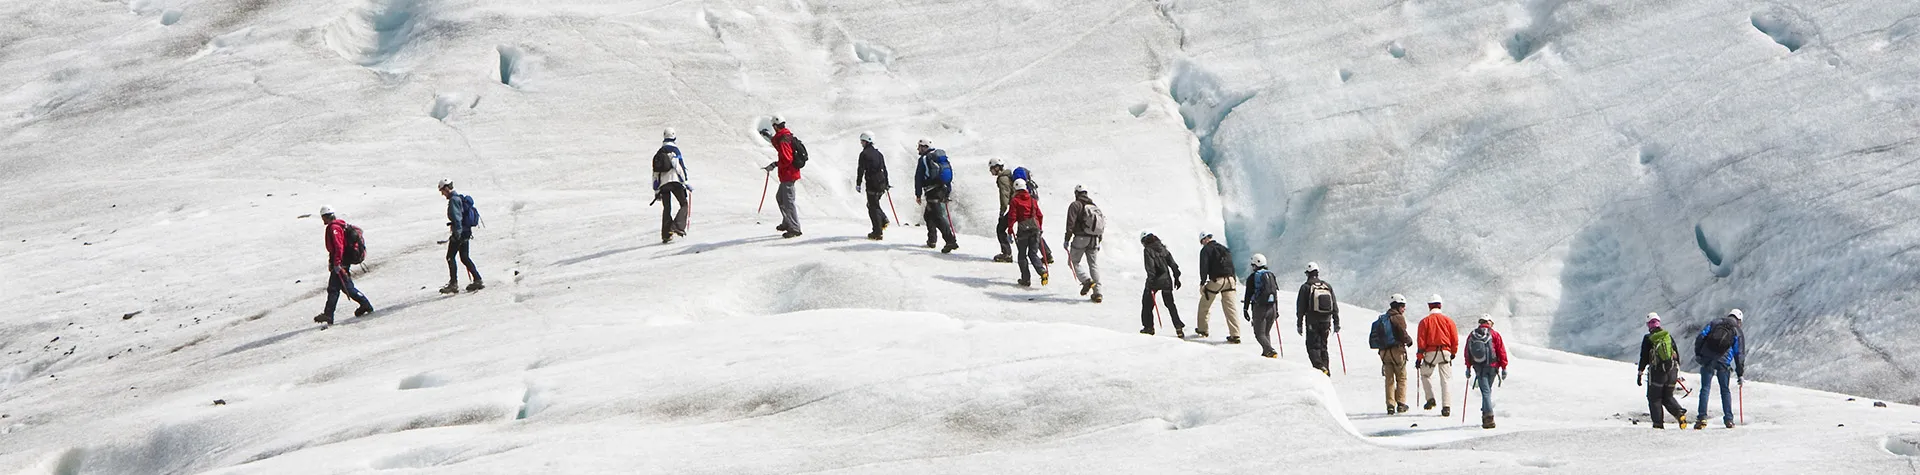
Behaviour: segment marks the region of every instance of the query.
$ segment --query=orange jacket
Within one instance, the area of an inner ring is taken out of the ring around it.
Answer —
[[[1422,354],[1432,351],[1447,351],[1450,355],[1457,354],[1459,346],[1456,326],[1454,321],[1439,311],[1434,311],[1420,321],[1418,325],[1418,351]]]

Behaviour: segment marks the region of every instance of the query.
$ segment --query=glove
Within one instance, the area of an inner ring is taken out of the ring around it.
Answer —
[[[778,161],[770,164],[763,168],[763,170],[768,171],[773,171],[777,169]]]
[[[1336,324],[1337,325],[1334,325],[1332,329],[1333,333],[1340,333],[1340,326]]]
[[[1503,367],[1499,369],[1498,379],[1502,384],[1507,376],[1507,369]]]
[[[856,192],[859,193],[863,193],[863,186],[859,184],[856,184]]]
[[[915,203],[918,204],[923,204],[922,198],[920,197],[916,197],[915,199]]]
[[[660,187],[660,180],[656,179],[652,181],[652,189],[657,191]]]
[[[1183,283],[1179,280],[1175,280],[1174,285],[1174,287],[1176,290],[1181,288]]]
[[[1305,333],[1303,325],[1297,325],[1296,329],[1298,334],[1304,336]]]
[[[1644,375],[1644,373],[1637,373],[1636,376],[1636,386],[1642,386],[1642,379]]]
[[[1737,384],[1741,386],[1744,386],[1744,378],[1745,377],[1741,376],[1736,378]]]

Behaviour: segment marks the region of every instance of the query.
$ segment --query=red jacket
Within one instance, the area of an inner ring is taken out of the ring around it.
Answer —
[[[1417,328],[1418,351],[1423,358],[1424,353],[1435,351],[1444,351],[1451,355],[1457,354],[1459,346],[1457,331],[1455,322],[1441,312],[1436,310],[1420,321]]]
[[[801,177],[800,169],[793,166],[793,149],[790,141],[794,136],[788,128],[778,127],[772,139],[772,143],[777,150],[778,158],[777,164],[779,180],[784,183],[799,181]]]
[[[1005,226],[1008,230],[1008,234],[1017,234],[1018,222],[1031,217],[1038,224],[1044,225],[1043,215],[1036,201],[1027,190],[1017,190],[1011,198]]]
[[[347,224],[342,220],[336,219],[326,225],[325,238],[325,246],[329,254],[330,269],[341,268],[345,249],[345,228]]]
[[[1491,364],[1492,368],[1506,368],[1508,364],[1508,355],[1501,334],[1494,330],[1488,325],[1483,324],[1479,327],[1486,328],[1491,334],[1491,341],[1494,354],[1494,358]]]

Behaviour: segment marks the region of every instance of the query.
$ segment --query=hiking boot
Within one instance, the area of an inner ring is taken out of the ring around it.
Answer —
[[[663,244],[667,243],[671,243],[673,239],[673,235],[670,233],[661,235],[661,241]]]
[[[1054,264],[1054,260],[1051,256],[1043,257],[1042,263],[1046,265],[1050,265]]]
[[[1241,344],[1241,339],[1236,336],[1229,336],[1226,340],[1226,344]]]
[[[1495,429],[1495,424],[1494,416],[1490,413],[1483,413],[1482,422],[1482,429]]]
[[[1103,296],[1099,293],[1095,292],[1090,298],[1091,302],[1096,303],[1101,303],[1103,300]]]
[[[1660,424],[1653,424],[1651,427],[1654,429],[1664,429],[1664,425]]]
[[[1208,331],[1203,330],[1196,330],[1194,334],[1199,338],[1205,338],[1209,337]]]
[[[1087,296],[1094,285],[1090,281],[1082,284],[1080,291],[1080,296]]]
[[[788,229],[788,228],[784,223],[776,226],[776,231],[784,232],[789,230]]]
[[[1027,279],[1022,279],[1017,282],[1022,287],[1031,287],[1031,282]]]
[[[1180,327],[1176,327],[1176,337],[1181,339],[1185,339],[1186,335],[1184,329]]]
[[[1411,408],[1403,403],[1397,405],[1397,409],[1399,413],[1405,413],[1409,412]]]
[[[452,294],[458,292],[457,282],[450,281],[447,285],[439,289],[439,292],[443,294]]]
[[[1272,359],[1277,358],[1278,354],[1277,352],[1267,351],[1262,353],[1263,357]]]
[[[936,248],[936,242],[930,241],[924,245],[925,248],[932,249]]]
[[[1392,415],[1396,414],[1396,407],[1391,405],[1388,405],[1386,411],[1387,415]]]
[[[1147,329],[1143,329],[1138,333],[1142,334],[1149,335],[1154,335],[1155,331],[1154,330],[1150,328],[1145,328]]]
[[[882,240],[882,234],[877,231],[876,232],[872,232],[867,235],[867,239],[877,241]]]
[[[1694,430],[1703,430],[1706,425],[1705,420],[1700,420],[1696,422],[1694,426],[1693,425]]]
[[[465,287],[465,290],[469,292],[480,290],[486,287],[484,285],[481,281],[474,281]]]
[[[685,237],[686,235],[685,231],[683,230],[677,230],[673,232],[673,234],[679,237]]]
[[[1436,405],[1436,401],[1430,397],[1424,404],[1423,410],[1432,410]]]
[[[1450,416],[1450,407],[1443,406],[1441,409],[1441,416],[1446,417]]]
[[[1007,254],[999,254],[992,257],[993,262],[1009,263],[1013,262],[1012,257]]]
[[[950,243],[943,247],[940,252],[944,254],[950,253],[960,247],[956,244]]]
[[[1040,282],[1043,287],[1049,283],[1049,274],[1041,274],[1040,278]]]
[[[331,313],[321,313],[313,318],[313,321],[317,323],[332,324],[334,320]]]
[[[1735,427],[1735,423],[1730,421],[1726,421],[1728,422],[1725,422],[1725,428],[1730,429],[1736,428]]]
[[[1687,419],[1685,413],[1680,415],[1676,416],[1676,421],[1679,427],[1684,429],[1687,425]]]
[[[357,308],[354,312],[354,317],[361,317],[373,313],[373,308],[369,306],[362,306]]]
[[[785,231],[781,236],[783,239],[797,237],[802,235],[802,233],[797,231]]]

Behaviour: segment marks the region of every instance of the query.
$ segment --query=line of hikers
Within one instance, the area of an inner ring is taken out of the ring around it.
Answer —
[[[1417,337],[1407,332],[1405,296],[1394,294],[1370,330],[1369,345],[1381,358],[1388,414],[1407,413],[1407,349],[1417,347],[1413,360],[1419,375],[1425,411],[1439,406],[1443,417],[1451,415],[1450,379],[1454,360],[1462,348],[1454,321],[1442,312],[1444,303],[1438,294],[1428,300],[1429,314],[1418,322]],[[1263,254],[1253,254],[1245,281],[1248,293],[1240,298],[1230,250],[1210,233],[1199,233],[1202,290],[1194,336],[1209,338],[1209,313],[1217,300],[1226,316],[1228,344],[1241,344],[1241,317],[1251,323],[1263,357],[1276,358],[1279,353],[1269,336],[1279,317],[1278,282]],[[1008,168],[1001,158],[990,158],[987,169],[998,187],[1000,208],[996,236],[1001,249],[994,262],[1018,262],[1021,286],[1030,286],[1034,272],[1046,286],[1053,257],[1043,234],[1044,215],[1037,201],[1039,185],[1026,167]],[[1695,339],[1695,355],[1702,364],[1702,383],[1695,429],[1704,429],[1713,380],[1719,378],[1725,426],[1732,429],[1730,375],[1743,386],[1742,312],[1737,309],[1706,326]],[[1680,383],[1677,345],[1651,312],[1641,347],[1637,385],[1646,385],[1653,428],[1664,428],[1663,410],[1685,426],[1687,414],[1672,394]],[[947,153],[921,138],[914,179],[915,202],[924,206],[923,220],[927,228],[926,248],[932,249],[944,238],[943,254],[958,249],[950,213],[953,172]],[[1296,332],[1305,337],[1310,365],[1330,377],[1329,335],[1340,333],[1339,303],[1332,286],[1320,278],[1320,265],[1309,261],[1295,300]],[[324,224],[330,276],[325,310],[313,321],[332,325],[338,297],[343,293],[359,304],[354,316],[370,315],[374,308],[353,283],[350,266],[363,263],[366,253],[362,230],[339,219],[331,206],[323,206],[320,213]],[[652,161],[654,202],[663,202],[660,237],[664,244],[687,234],[692,190],[675,130],[667,127]],[[1105,217],[1084,186],[1076,186],[1063,238],[1069,253],[1069,266],[1081,285],[1080,294],[1102,302],[1097,257],[1105,229]],[[1158,235],[1145,230],[1140,234],[1146,275],[1142,295],[1141,334],[1153,335],[1161,301],[1172,321],[1176,338],[1188,338],[1172,294],[1183,285],[1178,264]],[[1508,359],[1505,344],[1490,315],[1482,315],[1465,343],[1465,374],[1481,394],[1482,428],[1495,428],[1492,392],[1506,378]],[[783,219],[776,228],[785,239],[802,235],[794,188],[809,157],[805,147],[777,114],[760,133],[776,151],[776,161],[764,167],[770,178],[776,171],[781,182],[775,199]],[[458,293],[458,264],[470,275],[469,292],[485,288],[469,253],[469,243],[480,218],[472,197],[456,192],[451,179],[442,179],[437,188],[447,200],[449,281],[441,293]],[[873,132],[861,132],[854,190],[865,195],[871,227],[868,239],[881,240],[890,220],[878,202],[884,197],[891,201],[885,156],[875,147]]]

